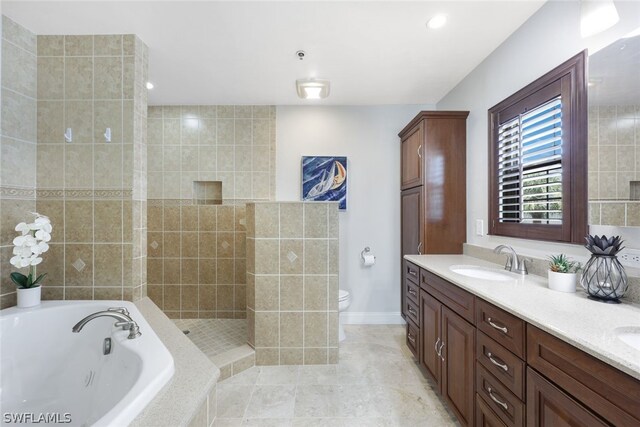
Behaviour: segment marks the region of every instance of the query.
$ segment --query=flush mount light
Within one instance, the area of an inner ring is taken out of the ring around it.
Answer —
[[[427,21],[426,26],[430,29],[438,29],[444,27],[447,22],[447,16],[444,14],[437,14]]]
[[[330,90],[330,82],[327,80],[305,79],[296,80],[296,87],[298,96],[303,99],[321,99],[325,98],[329,96]]]
[[[581,0],[581,36],[584,38],[597,34],[611,27],[619,21],[619,16],[615,6],[612,0]]]
[[[148,81],[147,83],[146,81],[146,87],[149,91],[150,90],[154,88],[154,84],[152,82]]]

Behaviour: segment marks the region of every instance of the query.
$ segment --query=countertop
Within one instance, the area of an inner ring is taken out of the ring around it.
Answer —
[[[175,372],[171,380],[133,421],[131,426],[186,426],[195,415],[217,381],[220,374],[219,370],[175,325],[148,297],[134,303],[174,358]]]
[[[513,314],[531,324],[569,343],[635,378],[640,380],[640,351],[619,340],[616,332],[620,330],[634,329],[640,332],[640,305],[627,303],[617,304],[606,304],[588,299],[584,292],[564,293],[551,290],[547,287],[547,279],[530,274],[525,276],[505,271],[503,266],[465,255],[404,255],[405,259],[453,283],[463,289]],[[452,265],[472,265],[493,268],[513,277],[512,281],[497,282],[464,276],[449,270]]]

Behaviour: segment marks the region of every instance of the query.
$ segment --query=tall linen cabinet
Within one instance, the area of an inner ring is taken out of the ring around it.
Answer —
[[[399,134],[401,145],[401,257],[408,254],[461,254],[463,245],[466,240],[466,121],[469,111],[421,111]],[[407,264],[401,259],[403,270],[401,281],[401,312],[404,319],[413,318],[406,313],[417,312],[417,308],[407,296],[411,290],[402,278],[409,273]]]

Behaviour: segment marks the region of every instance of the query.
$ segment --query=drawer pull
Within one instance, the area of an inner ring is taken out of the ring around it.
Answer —
[[[508,372],[508,365],[507,365],[499,360],[499,359],[494,358],[493,354],[490,352],[489,352],[486,354],[489,360],[495,365],[501,368],[506,372]]]
[[[415,296],[413,297],[417,297],[417,295],[416,291],[409,287],[408,287],[407,291],[409,294]]]
[[[504,410],[508,410],[508,404],[504,402],[503,402],[494,395],[491,387],[487,387],[487,391],[489,395],[490,398],[496,403],[501,406]]]
[[[422,243],[423,242],[420,242],[417,248],[417,251],[419,255],[422,255],[421,251]]]
[[[506,327],[497,325],[496,323],[492,322],[492,318],[490,316],[488,319],[487,317],[487,322],[495,329],[499,330],[506,334],[507,332],[508,334],[508,330]]]
[[[446,360],[442,354],[443,347],[445,346],[445,342],[443,340],[442,342],[439,349],[438,354],[443,362]]]
[[[406,335],[408,336],[407,337],[415,347],[416,341],[415,337],[413,337],[410,333]]]
[[[416,311],[410,306],[408,306],[408,312],[413,316],[417,318],[418,316]]]
[[[422,146],[423,145],[420,145],[417,150],[417,154],[420,159],[422,158],[421,150]]]
[[[440,342],[440,338],[438,338],[434,346],[434,349],[437,355],[440,357],[440,353],[438,351],[438,345]]]
[[[418,275],[416,270],[414,270],[410,267],[408,267],[407,272],[409,275],[417,278]]]

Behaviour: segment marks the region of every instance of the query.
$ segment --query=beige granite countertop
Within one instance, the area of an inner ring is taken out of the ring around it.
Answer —
[[[174,358],[175,372],[170,381],[146,407],[131,424],[131,426],[147,426],[151,427],[166,426],[186,426],[198,410],[219,378],[220,371],[175,325],[148,297],[134,303]]]
[[[530,274],[525,276],[504,271],[503,266],[465,255],[405,255],[405,259],[451,282],[485,300],[509,312],[634,377],[640,380],[640,352],[617,338],[616,331],[631,328],[640,331],[640,305],[627,303],[617,304],[606,304],[588,299],[584,292],[564,293],[551,290],[547,287],[547,279]],[[449,270],[452,265],[473,265],[494,268],[513,277],[512,281],[497,282],[464,276]]]

